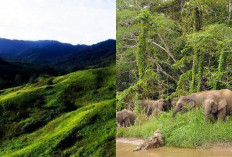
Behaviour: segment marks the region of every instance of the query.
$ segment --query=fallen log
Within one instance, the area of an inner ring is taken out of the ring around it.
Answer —
[[[159,129],[155,131],[153,136],[152,136],[147,139],[139,146],[132,151],[136,151],[145,150],[152,148],[158,148],[164,145],[165,144],[164,139],[161,132],[160,133]]]

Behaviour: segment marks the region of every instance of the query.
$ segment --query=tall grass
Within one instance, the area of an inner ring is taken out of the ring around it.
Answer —
[[[180,147],[195,148],[209,143],[216,142],[225,142],[232,141],[232,120],[230,120],[228,116],[225,122],[218,122],[214,124],[210,123],[206,124],[204,120],[204,115],[203,110],[194,110],[196,111],[191,111],[184,114],[177,114],[175,118],[171,120],[172,111],[168,112],[169,113],[164,112],[158,117],[152,119],[146,122],[141,125],[136,125],[129,128],[118,128],[117,133],[117,137],[133,137],[146,138],[153,135],[153,134],[156,129],[160,129],[164,136],[166,145],[169,146]]]

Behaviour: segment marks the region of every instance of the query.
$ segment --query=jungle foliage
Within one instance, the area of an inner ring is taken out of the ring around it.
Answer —
[[[232,38],[231,1],[227,0],[218,1],[214,0],[154,0],[117,0],[117,54],[116,58],[117,70],[117,106],[118,110],[124,108],[126,103],[138,99],[157,99],[159,98],[170,99],[176,96],[184,95],[204,90],[221,89],[225,88],[232,89]]]

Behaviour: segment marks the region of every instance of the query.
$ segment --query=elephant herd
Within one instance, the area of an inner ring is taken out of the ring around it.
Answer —
[[[209,115],[212,115],[212,121],[213,123],[217,121],[217,120],[221,121],[225,120],[226,115],[232,116],[232,91],[228,89],[222,89],[220,90],[211,90],[194,93],[187,96],[181,96],[178,98],[176,97],[172,99],[171,103],[168,101],[163,100],[165,99],[160,99],[156,101],[154,100],[139,100],[138,103],[141,109],[143,109],[146,115],[149,116],[153,114],[154,112],[159,111],[168,111],[172,108],[174,108],[173,115],[172,113],[172,118],[174,118],[177,113],[180,112],[186,112],[190,110],[198,108],[202,108],[204,109],[205,117],[205,121],[208,122],[209,120]],[[133,112],[135,107],[135,103],[131,102],[129,103],[128,104],[128,109],[116,113],[116,117],[117,125],[118,126],[128,127],[134,124],[136,117],[135,113]]]
[[[154,100],[139,100],[138,103],[140,107],[144,112],[147,116],[149,116],[158,111],[169,111],[171,108],[171,104],[163,99],[160,99],[156,101]],[[129,126],[134,124],[136,117],[135,112],[134,114],[135,104],[136,103],[130,102],[128,104],[128,110],[123,110],[119,112],[116,113],[116,118],[117,126],[129,127]]]
[[[209,115],[211,114],[213,118],[212,121],[214,122],[218,120],[221,121],[225,120],[225,118],[227,115],[231,116],[232,110],[232,91],[228,89],[224,89],[220,90],[214,90],[204,91],[196,93],[186,96],[181,96],[177,102],[176,105],[175,109],[172,116],[173,118],[177,112],[178,113],[180,111],[187,110],[186,107],[188,103],[191,110],[192,109],[197,108],[201,108],[203,107],[205,114],[205,121],[208,122],[209,120]]]

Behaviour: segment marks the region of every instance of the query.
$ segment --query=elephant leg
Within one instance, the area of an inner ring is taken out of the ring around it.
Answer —
[[[122,127],[126,127],[126,124],[124,120]]]
[[[213,117],[212,121],[214,124],[217,120],[217,114],[213,113],[212,116]]]
[[[130,121],[128,117],[125,119],[125,127],[129,127],[130,125]]]
[[[131,123],[130,118],[128,118],[127,125],[129,128],[131,125]]]
[[[121,127],[124,127],[124,122],[125,121],[121,122],[121,125],[120,123]]]
[[[152,113],[152,109],[149,105],[146,112],[146,115],[150,116]]]
[[[219,121],[224,121],[225,119],[226,112],[226,108],[225,107],[223,108],[219,111],[217,116]]]

